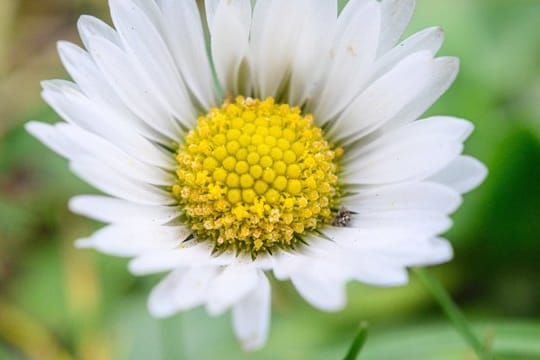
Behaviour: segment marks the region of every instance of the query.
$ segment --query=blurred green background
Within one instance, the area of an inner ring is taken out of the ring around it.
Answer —
[[[0,359],[248,359],[339,359],[345,354],[359,322],[366,319],[371,325],[368,341],[361,359],[475,359],[474,355],[450,327],[431,298],[412,275],[410,286],[385,290],[352,283],[348,288],[349,304],[343,312],[328,314],[316,311],[299,298],[289,283],[273,285],[273,318],[268,346],[254,354],[243,354],[233,336],[228,315],[213,319],[200,308],[165,321],[151,320],[146,309],[147,293],[160,277],[135,278],[126,271],[127,260],[103,256],[91,251],[74,250],[72,240],[89,234],[101,225],[69,213],[66,203],[75,194],[96,192],[69,173],[66,162],[30,137],[22,127],[29,118],[55,122],[58,118],[39,98],[39,80],[66,76],[55,53],[55,41],[63,39],[77,42],[76,19],[82,12],[108,18],[105,0],[0,0]],[[540,0],[418,0],[416,13],[408,34],[434,24],[444,26],[447,38],[440,54],[460,56],[463,67],[455,84],[429,113],[454,115],[472,120],[477,128],[465,150],[487,164],[491,174],[482,187],[467,196],[463,207],[454,215],[455,226],[447,236],[455,246],[455,260],[433,270],[467,314],[482,340],[503,359],[540,359]]]

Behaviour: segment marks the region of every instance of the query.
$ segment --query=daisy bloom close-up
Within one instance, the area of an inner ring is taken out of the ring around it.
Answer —
[[[401,40],[414,10],[414,0],[351,0],[339,14],[337,0],[207,0],[201,10],[195,0],[109,0],[113,27],[91,16],[82,16],[77,24],[84,48],[64,41],[58,44],[60,58],[74,81],[52,80],[43,82],[43,98],[65,121],[52,125],[30,121],[28,131],[66,159],[75,174],[107,195],[78,195],[69,202],[71,211],[109,224],[76,244],[81,248],[93,248],[107,254],[132,258],[128,267],[134,275],[168,273],[149,295],[148,308],[153,317],[165,317],[203,305],[211,316],[231,310],[233,330],[245,350],[256,350],[264,345],[270,328],[271,292],[269,277],[291,281],[300,295],[315,308],[336,312],[346,305],[346,283],[356,281],[377,286],[398,286],[408,282],[408,268],[442,263],[452,259],[452,245],[439,236],[451,227],[449,215],[461,205],[462,195],[477,186],[487,174],[484,165],[463,153],[463,143],[474,128],[467,120],[445,116],[421,118],[428,108],[450,87],[458,72],[457,58],[436,56],[444,38],[440,27],[429,28]]]

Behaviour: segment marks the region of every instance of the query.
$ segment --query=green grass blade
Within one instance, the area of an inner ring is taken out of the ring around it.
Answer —
[[[436,300],[439,304],[446,315],[453,325],[456,330],[464,339],[475,352],[480,359],[485,360],[493,358],[488,353],[485,348],[472,329],[463,313],[442,285],[427,269],[421,268],[415,268],[413,271]]]
[[[363,322],[360,325],[356,335],[347,354],[343,360],[356,360],[366,341],[367,337],[368,331],[367,332],[368,327],[367,323]]]

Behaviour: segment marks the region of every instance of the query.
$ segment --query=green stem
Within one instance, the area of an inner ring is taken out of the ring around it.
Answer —
[[[436,278],[426,269],[420,268],[415,268],[413,271],[436,300],[448,318],[452,323],[455,329],[476,353],[479,359],[485,360],[493,358],[487,353],[487,351],[473,331],[463,313],[453,300],[449,294]]]

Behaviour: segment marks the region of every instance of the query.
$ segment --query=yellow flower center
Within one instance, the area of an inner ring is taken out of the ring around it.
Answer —
[[[308,232],[316,230],[324,224],[330,224],[338,210],[340,192],[337,159],[343,152],[342,148],[334,149],[324,138],[321,129],[312,124],[313,117],[309,115],[304,116],[298,107],[275,103],[273,98],[262,100],[238,97],[234,103],[226,103],[220,108],[214,108],[205,116],[199,118],[197,127],[188,134],[177,155],[177,181],[172,190],[182,210],[185,222],[189,225],[199,241],[212,241],[216,252],[228,250],[250,254],[254,258],[262,252],[271,252],[277,248],[292,249],[299,245]]]

